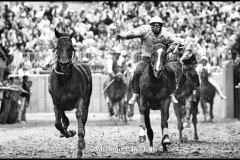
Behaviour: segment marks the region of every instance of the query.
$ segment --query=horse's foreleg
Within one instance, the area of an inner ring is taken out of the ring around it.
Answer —
[[[77,109],[76,112],[76,116],[78,123],[78,148],[77,157],[82,157],[82,151],[85,147],[85,143],[84,139],[85,133],[84,127],[86,120],[84,119],[87,119],[82,117],[85,116],[85,117],[87,116],[83,114],[86,114],[84,110],[83,99],[80,99],[80,100],[76,109]]]
[[[167,151],[167,149],[166,145],[170,145],[171,143],[170,139],[169,138],[168,125],[169,113],[170,99],[168,99],[164,101],[163,102],[161,105],[161,121],[162,135],[162,139],[163,151]]]
[[[210,114],[210,121],[211,123],[214,117],[213,112],[213,102],[214,101],[210,102],[210,112],[209,110]]]
[[[185,109],[186,111],[186,117],[185,115],[184,120],[183,127],[186,128],[190,128],[190,122],[189,122],[191,114],[190,109],[191,111],[191,104],[192,96],[191,96],[187,98],[186,101]]]
[[[149,115],[150,113],[150,109],[147,109],[145,112],[145,123],[147,130],[147,135],[150,143],[150,147],[149,151],[152,152],[153,150],[153,138],[154,136],[153,131],[151,127],[150,119]]]
[[[205,123],[206,121],[207,111],[207,107],[206,100],[202,99],[201,100],[201,106],[203,111],[204,119]]]
[[[64,111],[62,115],[62,120],[64,131],[67,133],[68,132],[67,129],[69,125],[69,120]],[[72,136],[76,135],[76,131],[74,130],[69,130],[70,134],[70,137],[74,137]],[[61,136],[63,136],[62,134]]]
[[[183,124],[182,119],[183,117],[182,112],[182,108],[183,106],[179,104],[173,104],[174,109],[177,120],[177,125],[179,132],[179,141],[182,142],[183,142],[182,137]]]
[[[63,125],[62,124],[61,120],[63,116],[63,113],[65,112],[58,110],[56,106],[54,106],[55,120],[55,127],[59,130],[62,135],[60,135],[60,137],[65,136],[67,138],[71,137],[71,133],[70,133],[64,129]]]
[[[142,143],[146,141],[145,130],[146,129],[145,122],[145,114],[144,116],[146,109],[145,107],[147,106],[144,106],[142,97],[140,97],[139,114],[140,112],[140,121],[139,128],[140,126],[139,135],[139,142]]]
[[[197,127],[197,121],[198,107],[198,102],[200,101],[196,102],[192,101],[191,109],[192,117],[192,122],[194,126],[194,140],[198,140]]]

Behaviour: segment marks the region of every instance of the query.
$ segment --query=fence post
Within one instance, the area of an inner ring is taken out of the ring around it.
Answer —
[[[224,102],[224,113],[223,118],[234,118],[234,79],[233,64],[227,64],[224,69],[223,76],[223,92],[227,97],[226,101],[225,99]]]

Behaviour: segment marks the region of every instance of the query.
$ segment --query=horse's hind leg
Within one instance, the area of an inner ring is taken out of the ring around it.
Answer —
[[[72,133],[71,133],[64,129],[64,128],[61,121],[62,117],[64,112],[59,110],[58,110],[56,106],[54,106],[55,120],[55,127],[59,130],[61,134],[67,138],[68,138],[72,136]]]
[[[177,104],[173,104],[174,109],[177,120],[177,124],[179,132],[179,141],[182,142],[183,142],[182,136],[183,124],[182,120],[183,116],[182,111],[182,105]]]
[[[147,135],[150,143],[150,147],[149,151],[152,152],[153,150],[153,137],[154,137],[152,128],[151,127],[150,119],[149,115],[150,113],[150,109],[147,109],[145,112],[145,123],[147,130]]]
[[[212,122],[214,117],[213,112],[213,102],[214,101],[210,102],[210,112],[209,110],[210,114],[210,120],[208,121]]]
[[[79,104],[76,111],[76,116],[78,123],[78,148],[77,157],[82,157],[82,151],[85,147],[85,143],[84,139],[85,133],[85,124],[87,120],[88,112],[88,108],[86,105],[85,107],[82,99],[79,100],[81,101],[77,104]]]

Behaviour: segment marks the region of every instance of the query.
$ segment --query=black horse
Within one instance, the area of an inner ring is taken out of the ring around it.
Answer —
[[[196,95],[196,99],[194,102],[193,97],[194,83],[188,71],[182,68],[182,64],[178,61],[176,62],[171,62],[170,64],[176,71],[180,70],[180,74],[176,74],[179,78],[178,89],[177,87],[176,93],[176,97],[179,103],[174,103],[173,105],[175,113],[177,120],[177,124],[179,132],[179,141],[182,142],[184,141],[182,132],[184,128],[189,128],[190,126],[189,121],[192,114],[192,122],[194,126],[194,140],[198,140],[197,127],[197,123],[198,105],[200,100],[200,96],[199,89],[197,91]]]
[[[73,47],[71,38],[74,36],[75,31],[69,35],[60,33],[55,29],[55,35],[58,39],[57,45],[56,52],[57,59],[52,70],[48,80],[49,84],[49,92],[52,98],[54,106],[54,111],[56,119],[55,122],[55,126],[61,133],[61,137],[67,137],[65,138],[73,137],[77,132],[73,130],[67,130],[69,125],[69,120],[66,115],[64,111],[69,111],[76,108],[76,116],[78,123],[78,146],[77,157],[82,157],[82,151],[85,147],[85,143],[84,139],[85,135],[85,124],[87,120],[88,114],[88,110],[91,96],[92,92],[92,77],[90,69],[86,65],[75,62],[72,61],[74,57],[74,53],[75,51]]]
[[[175,94],[178,101],[178,104],[174,103],[173,105],[175,113],[177,120],[177,124],[179,132],[179,141],[183,143],[184,139],[182,135],[182,132],[184,128],[189,128],[190,126],[189,120],[192,114],[192,122],[194,126],[194,139],[198,141],[197,128],[197,122],[198,106],[200,99],[200,92],[198,87],[197,92],[195,95],[195,100],[193,100],[193,96],[194,84],[192,77],[192,68],[189,68],[189,65],[192,65],[196,63],[195,55],[190,52],[185,52],[185,47],[179,47],[175,45],[174,43],[172,47],[175,47],[175,51],[173,54],[169,54],[168,62],[172,69],[175,71],[177,87]],[[181,60],[184,63],[180,63]]]
[[[213,110],[214,98],[216,94],[216,90],[212,84],[211,84],[208,79],[209,75],[208,70],[203,68],[201,73],[200,75],[201,83],[200,87],[201,99],[201,106],[203,111],[204,117],[204,121],[206,122],[208,111],[207,103],[209,103],[210,107],[209,111],[210,115],[210,120],[209,120],[211,123],[214,117],[213,114]]]
[[[123,70],[122,66],[118,66],[118,71],[114,78],[112,79],[110,79],[110,78],[105,81],[103,85],[103,89],[105,98],[107,100],[107,103],[110,115],[111,116],[115,114],[119,121],[123,119],[123,115],[124,117],[125,122],[127,122],[125,105],[124,104],[126,100],[126,97],[125,97],[127,89],[127,84],[126,80],[123,76]],[[106,98],[107,97],[109,98],[109,102]]]
[[[146,140],[145,132],[145,128],[147,128],[147,133],[150,144],[150,151],[152,151],[153,143],[153,131],[151,127],[150,119],[149,114],[150,116],[150,109],[155,110],[161,110],[161,120],[162,136],[162,140],[163,150],[166,151],[167,149],[167,145],[171,144],[168,133],[168,129],[169,107],[171,102],[170,97],[172,90],[171,86],[175,83],[175,77],[174,72],[171,72],[169,67],[167,63],[167,55],[166,46],[162,44],[155,44],[153,48],[153,54],[152,54],[148,65],[147,65],[140,78],[139,84],[140,88],[140,96],[138,102],[139,109],[140,115],[140,123],[139,142],[145,142]]]

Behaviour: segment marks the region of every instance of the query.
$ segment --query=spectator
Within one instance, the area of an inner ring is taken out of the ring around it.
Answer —
[[[22,100],[22,102],[21,102],[23,106],[21,118],[21,122],[24,123],[26,123],[26,111],[29,106],[31,93],[30,90],[30,89],[32,85],[32,81],[30,81],[28,76],[26,75],[24,75],[23,78],[22,86],[23,90],[27,91],[28,92],[24,92],[21,94]],[[25,98],[25,103],[24,101]]]

